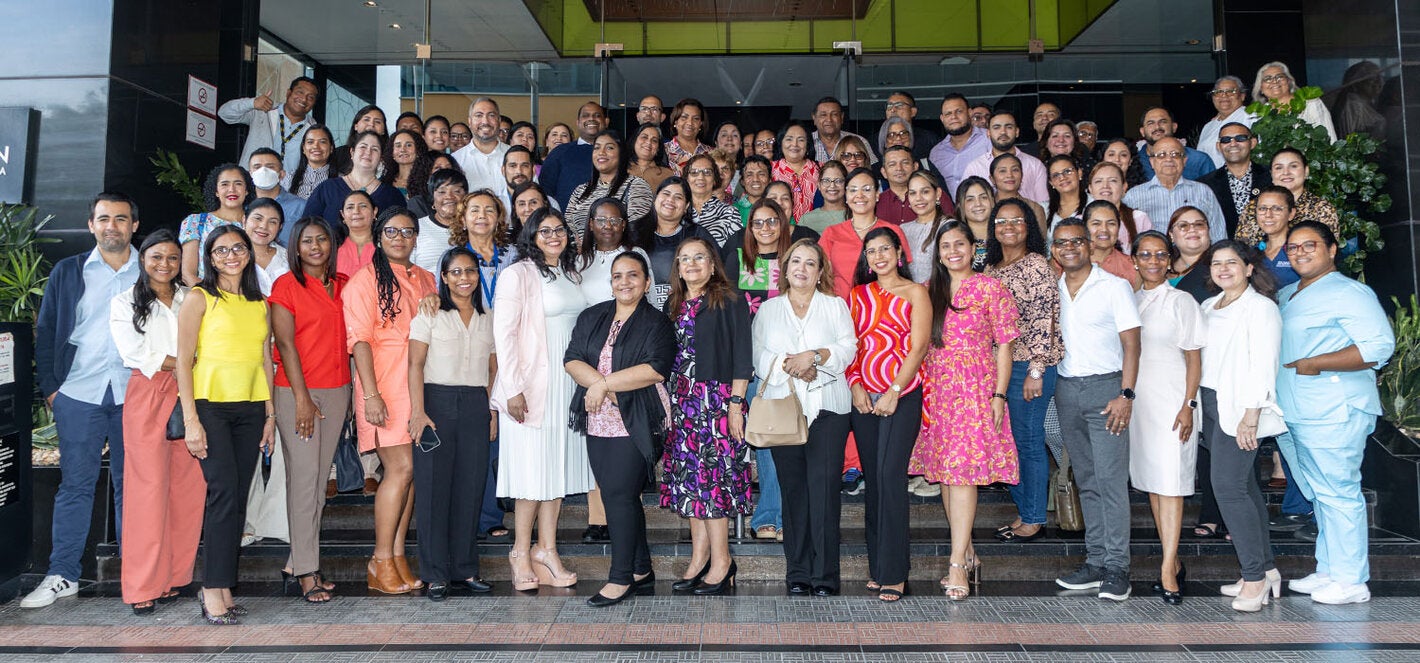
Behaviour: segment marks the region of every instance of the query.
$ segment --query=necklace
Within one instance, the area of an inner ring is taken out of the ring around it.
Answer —
[[[850,219],[850,222],[856,234],[862,236],[876,225],[876,219],[871,220],[867,227],[860,228],[856,220]]]
[[[372,177],[363,184],[357,187],[354,183],[354,178],[353,174],[345,176],[346,181],[352,190],[359,190],[368,192],[368,187],[376,181],[376,178]]]

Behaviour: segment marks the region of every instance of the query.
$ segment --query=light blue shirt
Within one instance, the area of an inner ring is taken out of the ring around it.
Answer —
[[[1203,212],[1208,221],[1210,244],[1226,238],[1226,220],[1215,194],[1207,185],[1186,178],[1180,179],[1171,191],[1154,178],[1127,191],[1122,202],[1132,208],[1144,211],[1161,230],[1165,230],[1169,220],[1176,210],[1185,206],[1193,206]]]
[[[130,247],[127,262],[117,270],[110,269],[96,246],[85,261],[81,271],[86,289],[78,302],[75,326],[68,342],[76,346],[73,364],[59,391],[69,398],[93,405],[102,404],[107,389],[112,389],[114,403],[122,405],[131,371],[124,366],[109,329],[109,317],[111,302],[119,293],[133,287],[139,273],[137,250]]]
[[[1286,286],[1277,294],[1282,321],[1281,364],[1277,379],[1278,401],[1287,422],[1308,423],[1343,423],[1356,411],[1371,415],[1382,414],[1374,369],[1355,371],[1324,371],[1316,376],[1302,376],[1284,365],[1301,359],[1337,351],[1355,345],[1366,362],[1375,362],[1378,369],[1387,362],[1394,348],[1393,330],[1374,292],[1367,286],[1334,271],[1315,281],[1299,293],[1297,283]]]
[[[284,247],[289,247],[290,234],[296,223],[302,217],[306,204],[306,200],[282,188],[282,192],[274,198],[283,211],[283,225],[278,237],[277,243]]]

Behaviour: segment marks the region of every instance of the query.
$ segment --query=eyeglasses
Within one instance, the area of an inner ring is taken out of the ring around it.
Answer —
[[[1074,175],[1076,171],[1072,168],[1067,168],[1050,174],[1049,178],[1052,180],[1067,178]]]
[[[385,227],[382,231],[383,236],[389,239],[393,239],[397,237],[402,237],[406,239],[413,238],[418,231],[412,227],[401,228],[389,227]]]
[[[537,234],[544,239],[550,239],[567,235],[567,227],[560,225],[552,227],[540,228],[537,230]]]
[[[658,112],[663,110],[663,108],[659,106],[653,106],[643,105],[638,107],[638,111],[643,112]]]
[[[1150,155],[1151,158],[1154,158],[1166,160],[1173,160],[1180,159],[1184,156],[1183,153],[1176,151],[1170,151],[1168,152],[1156,152]]]
[[[1312,239],[1299,243],[1289,243],[1283,246],[1284,250],[1288,255],[1292,255],[1300,253],[1307,254],[1315,253],[1320,243]]]
[[[910,132],[903,130],[899,131],[890,131],[886,134],[887,138],[892,139],[898,139],[907,138],[911,136]]]
[[[712,169],[699,168],[688,170],[686,173],[688,177],[710,177],[715,171]]]
[[[1230,89],[1226,88],[1217,88],[1208,92],[1208,96],[1226,96],[1239,94],[1243,93],[1241,89],[1233,88]]]
[[[1287,81],[1289,77],[1284,74],[1275,74],[1273,75],[1267,75],[1262,77],[1261,80],[1264,84],[1267,84]]]
[[[610,227],[616,225],[620,225],[624,223],[625,219],[621,217],[609,217],[599,216],[592,219],[594,225],[602,227]]]
[[[1012,226],[1023,225],[1027,221],[1022,217],[1016,217],[1014,218],[998,218],[994,219],[994,224],[997,226]]]
[[[771,139],[756,140],[753,144],[757,147],[772,147],[776,142],[776,140],[771,138]]]
[[[1257,206],[1256,210],[1260,214],[1285,214],[1291,209],[1284,206]]]
[[[249,251],[245,244],[235,244],[230,246],[223,246],[212,249],[211,254],[218,258],[225,258],[229,256],[241,257],[247,255]]]
[[[779,219],[770,217],[772,218],[756,219],[751,220],[750,224],[752,228],[756,229],[776,227],[780,224]]]
[[[1187,231],[1191,230],[1208,229],[1208,223],[1204,220],[1181,220],[1174,224],[1174,229]]]
[[[459,139],[470,139],[472,134],[464,132],[450,132],[450,138]]]
[[[840,160],[861,160],[866,159],[866,154],[858,152],[844,152],[840,154]]]
[[[1153,252],[1139,251],[1134,253],[1136,259],[1142,262],[1157,261],[1165,261],[1171,258],[1169,252],[1165,251]]]
[[[479,275],[479,271],[475,266],[470,268],[448,268],[444,273],[449,276],[456,278],[459,278],[465,275],[475,276]]]
[[[909,103],[902,101],[891,101],[887,102],[885,106],[887,110],[897,110],[910,107]]]
[[[681,255],[676,258],[677,262],[683,265],[687,265],[693,263],[704,263],[709,259],[709,255],[702,253],[691,255]]]
[[[843,185],[847,181],[843,178],[820,178],[819,182],[821,186],[826,185]]]
[[[1217,139],[1217,143],[1225,145],[1234,142],[1244,143],[1250,141],[1253,137],[1249,134],[1237,134],[1239,135],[1221,136]]]
[[[1065,247],[1080,247],[1086,245],[1087,239],[1085,238],[1070,238],[1066,239],[1054,239],[1051,246],[1064,248]]]

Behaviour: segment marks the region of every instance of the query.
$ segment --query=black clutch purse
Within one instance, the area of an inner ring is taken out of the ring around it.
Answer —
[[[168,440],[181,440],[185,439],[185,426],[180,398],[172,410],[166,425],[166,431],[165,435]]]

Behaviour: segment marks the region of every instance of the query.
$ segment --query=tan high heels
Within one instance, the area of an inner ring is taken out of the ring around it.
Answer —
[[[408,593],[411,589],[401,576],[393,558],[383,560],[372,557],[367,566],[367,588],[387,594],[401,594]]]
[[[537,548],[532,551],[533,569],[537,577],[537,582],[541,585],[563,588],[575,585],[577,581],[577,575],[563,568],[555,551],[541,548]],[[552,565],[555,561],[557,569]],[[561,568],[561,575],[557,572]]]

